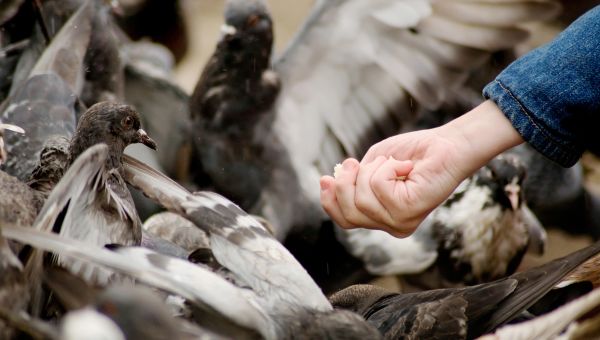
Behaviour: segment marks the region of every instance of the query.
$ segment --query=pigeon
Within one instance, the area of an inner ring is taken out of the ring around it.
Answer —
[[[492,331],[515,317],[542,297],[567,274],[589,258],[600,251],[599,242],[571,254],[538,267],[530,269],[496,281],[463,288],[450,288],[403,294],[393,293],[379,287],[368,285],[359,285],[351,286],[331,296],[330,300],[336,308],[348,309],[361,315],[381,332],[385,338],[437,338],[470,339]]]
[[[507,153],[519,155],[528,170],[528,175],[523,184],[525,197],[531,209],[545,226],[558,228],[572,234],[581,234],[588,235],[595,239],[600,239],[600,197],[585,187],[584,178],[584,171],[581,162],[576,163],[573,167],[565,168],[551,161],[528,145],[522,145],[507,151]]]
[[[518,157],[511,155],[502,155],[495,158],[475,174],[461,183],[445,202],[435,209],[422,223],[414,234],[406,238],[396,238],[384,232],[364,229],[337,230],[341,241],[349,252],[363,261],[368,271],[375,275],[410,274],[410,282],[429,289],[487,282],[513,274],[527,250],[536,254],[543,253],[546,236],[544,228],[528,207],[521,189],[526,170]]]
[[[122,170],[121,158],[125,147],[132,143],[142,143],[155,150],[156,144],[140,126],[139,114],[127,105],[107,102],[101,102],[89,108],[80,118],[77,130],[70,142],[69,153],[70,167],[52,191],[34,224],[35,228],[50,231],[102,246],[106,244],[140,245],[142,236],[141,223],[134,206],[131,195],[122,177]],[[68,260],[55,256],[55,262],[80,275],[86,280],[98,284],[105,284],[113,277],[112,273],[104,271],[76,260]],[[41,268],[40,252],[30,256],[27,265],[29,276],[39,275]],[[38,293],[34,293],[37,301]]]
[[[78,95],[83,83],[83,61],[91,32],[90,19],[93,13],[90,4],[83,6],[71,17],[45,50],[26,79],[2,105],[2,112],[1,117],[4,122],[15,124],[23,128],[26,132],[25,137],[13,136],[7,136],[7,150],[10,158],[4,165],[5,171],[23,181],[27,181],[39,159],[40,153],[47,139],[53,136],[61,136],[70,139],[75,131],[76,125],[76,117],[83,108],[78,99]]]
[[[93,106],[82,115],[76,133],[69,144],[69,169],[51,193],[34,224],[37,229],[51,230],[96,244],[102,245],[115,243],[137,245],[141,244],[141,222],[134,207],[131,195],[120,174],[121,168],[120,159],[126,146],[131,143],[142,143],[152,148],[156,148],[156,144],[140,127],[140,115],[129,106],[106,102],[102,102]],[[60,257],[55,257],[56,262],[81,275],[88,281],[100,284],[116,278],[112,273],[93,266],[88,266],[76,260],[65,262]],[[43,254],[34,252],[26,263],[27,275],[33,280],[40,275]],[[34,315],[38,315],[43,296],[37,285],[33,287],[32,302]],[[97,145],[99,143],[107,143],[107,146]],[[86,156],[79,159],[82,153]],[[92,150],[86,153],[90,146]]]
[[[190,109],[194,128],[192,142],[194,149],[191,167],[200,167],[202,171],[194,171],[192,174],[200,186],[204,186],[203,179],[209,178],[214,189],[232,199],[243,208],[253,210],[253,205],[260,200],[260,193],[271,175],[275,175],[273,165],[261,159],[271,157],[275,160],[285,156],[279,148],[280,142],[265,140],[270,135],[258,136],[253,130],[261,121],[269,118],[266,114],[269,108],[273,105],[279,90],[279,81],[274,72],[268,69],[273,40],[272,21],[265,5],[262,1],[236,1],[226,2],[224,34],[215,52],[208,62],[190,99]],[[231,177],[243,179],[239,181],[231,181]],[[285,190],[296,191],[293,186]],[[298,181],[289,181],[292,186]],[[273,221],[270,216],[264,215],[269,220]]]
[[[417,107],[436,109],[458,92],[469,74],[483,64],[492,52],[512,47],[527,37],[527,32],[518,27],[524,22],[550,19],[558,14],[560,7],[556,1],[533,2],[529,1],[468,1],[388,0],[375,2],[319,0],[296,36],[282,54],[271,61],[272,24],[267,7],[263,0],[227,1],[221,40],[199,79],[190,101],[193,128],[190,173],[197,185],[223,194],[250,212],[264,217],[273,223],[278,239],[282,240],[292,231],[317,230],[327,217],[320,205],[318,181],[321,175],[330,171],[341,159],[361,156],[371,144],[398,132],[403,123],[415,119]]]

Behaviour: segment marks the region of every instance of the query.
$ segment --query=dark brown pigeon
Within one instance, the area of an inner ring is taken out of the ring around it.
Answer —
[[[491,331],[514,318],[541,298],[547,293],[570,272],[600,251],[600,242],[592,245],[564,257],[535,268],[515,274],[507,278],[484,284],[463,288],[450,288],[403,294],[393,293],[377,287],[368,285],[354,285],[331,296],[330,300],[335,307],[351,310],[361,315],[387,338],[393,339],[402,338],[437,338],[470,339]]]
[[[155,150],[156,144],[141,127],[139,114],[129,106],[107,102],[101,102],[88,109],[81,117],[76,133],[70,142],[69,151],[69,161],[71,165],[49,196],[35,223],[36,228],[48,231],[52,230],[62,235],[100,246],[108,244],[139,245],[142,238],[141,222],[128,189],[124,180],[121,159],[126,146],[133,143],[142,143]],[[55,261],[81,276],[88,281],[96,283],[106,283],[111,279],[112,273],[76,260],[64,259],[56,255]],[[42,258],[40,252],[35,252],[29,259],[26,265],[29,277],[37,277],[41,274]],[[37,290],[34,294],[34,306],[38,306],[41,296]]]

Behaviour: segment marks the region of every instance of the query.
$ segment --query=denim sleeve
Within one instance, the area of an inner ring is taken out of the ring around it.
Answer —
[[[494,101],[525,140],[542,154],[565,167],[574,165],[586,148],[594,148],[600,141],[600,5],[581,17],[572,24],[552,42],[534,50],[512,63],[493,81],[484,88],[483,93],[485,97]]]

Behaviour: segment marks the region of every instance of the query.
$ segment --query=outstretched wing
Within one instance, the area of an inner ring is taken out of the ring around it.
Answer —
[[[555,1],[457,0],[436,1],[426,0],[319,0],[303,28],[290,46],[274,64],[281,80],[282,90],[277,105],[276,130],[289,151],[295,169],[302,177],[303,188],[318,202],[318,177],[330,172],[335,164],[348,156],[360,157],[371,144],[398,132],[402,124],[413,117],[418,106],[434,109],[440,106],[465,79],[470,72],[484,62],[491,52],[513,46],[527,37],[527,32],[517,27],[522,22],[547,19],[558,13],[560,7]]]
[[[34,224],[34,228],[45,231],[52,231],[55,224],[63,222],[58,220],[69,214],[68,205],[72,202],[77,202],[91,199],[90,194],[90,188],[96,188],[99,184],[101,180],[101,173],[108,155],[108,147],[103,144],[98,144],[88,149],[78,157],[48,197]],[[43,251],[32,250],[34,251],[29,255],[25,265],[25,272],[30,282],[39,282],[42,274],[43,260]],[[35,313],[35,308],[40,307],[41,292],[38,285],[33,288],[32,299],[32,305]],[[67,209],[66,214],[62,212]]]
[[[577,320],[600,306],[600,290],[597,289],[589,293],[560,307],[553,311],[529,321],[505,326],[498,329],[492,334],[478,338],[482,340],[487,339],[501,340],[516,339],[544,339],[557,338],[565,329],[566,331],[561,338],[569,339],[569,334],[577,329],[578,324]]]
[[[217,261],[240,277],[259,295],[267,300],[267,304],[275,310],[292,306],[305,306],[319,310],[330,310],[331,306],[319,288],[306,271],[281,243],[280,243],[265,229],[263,225],[226,198],[211,192],[199,192],[192,194],[161,173],[130,157],[124,156],[125,178],[128,183],[141,190],[149,197],[157,201],[171,211],[179,213],[210,234],[211,247]]]

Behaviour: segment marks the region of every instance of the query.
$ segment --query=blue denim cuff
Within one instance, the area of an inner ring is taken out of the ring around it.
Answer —
[[[536,119],[536,115],[529,111],[526,106],[519,100],[518,96],[502,83],[500,79],[496,79],[484,88],[483,93],[485,98],[493,100],[523,138],[528,143],[539,152],[548,158],[565,167],[573,166],[579,159],[584,151],[583,148],[571,143],[566,142],[559,137],[553,136],[553,132],[544,127],[543,123]]]

